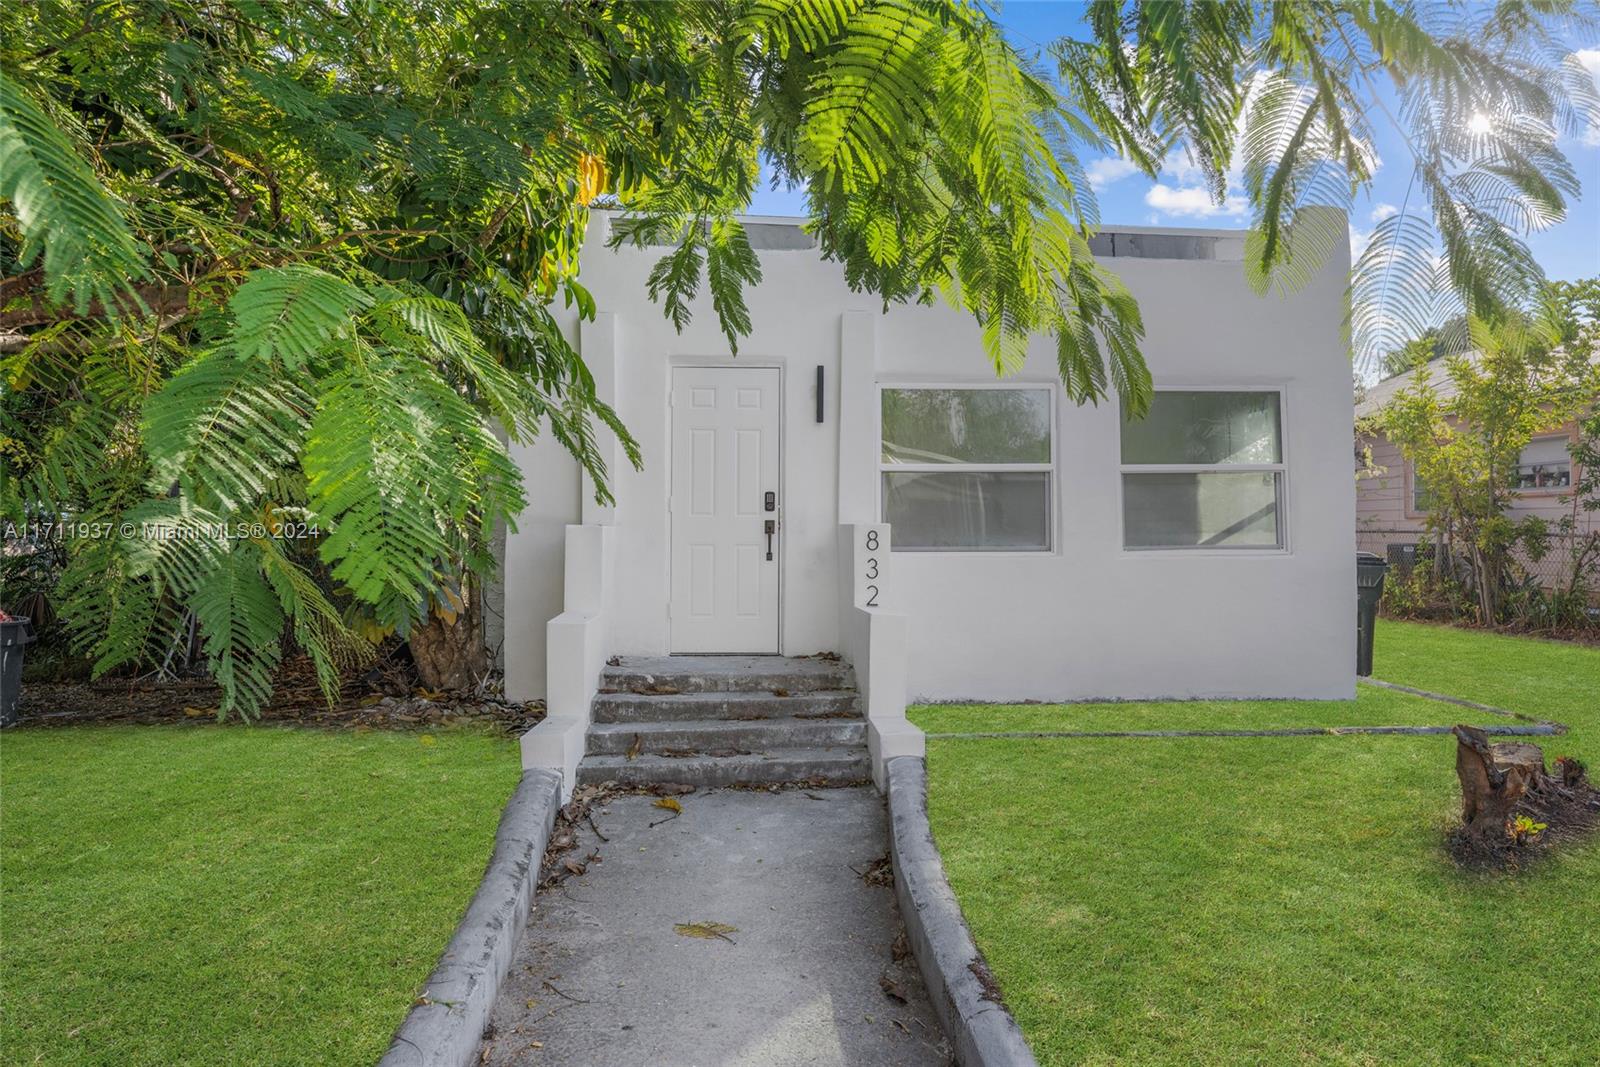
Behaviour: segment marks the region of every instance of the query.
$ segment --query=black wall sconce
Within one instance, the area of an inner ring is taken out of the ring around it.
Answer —
[[[817,365],[816,370],[816,423],[824,423],[824,365]]]

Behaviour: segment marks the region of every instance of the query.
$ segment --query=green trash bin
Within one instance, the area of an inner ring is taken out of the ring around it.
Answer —
[[[1357,676],[1370,676],[1372,672],[1375,622],[1388,565],[1381,557],[1373,553],[1357,552],[1358,629]]]

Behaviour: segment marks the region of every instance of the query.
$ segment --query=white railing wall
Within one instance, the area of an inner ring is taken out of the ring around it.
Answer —
[[[616,505],[599,501],[588,473],[582,475],[581,524],[566,526],[562,612],[546,623],[547,718],[521,738],[522,767],[555,769],[563,773],[562,800],[569,800],[575,785],[576,768],[582,757],[600,675],[611,652],[611,631],[607,606],[612,585]],[[602,311],[579,327],[579,348],[594,380],[597,397],[616,408],[618,349],[616,316]],[[598,428],[595,447],[609,472],[618,472],[616,439],[610,429]]]
[[[885,761],[901,755],[924,756],[926,735],[906,719],[908,618],[894,611],[889,565],[890,527],[886,524],[845,524],[840,525],[838,547],[840,585],[839,608],[840,654],[853,665],[868,725],[868,741],[874,781],[880,790],[887,788]]]
[[[521,738],[522,768],[549,768],[563,773],[563,800],[570,797],[591,716],[591,706],[609,650],[609,629],[605,595],[611,583],[613,527],[605,525],[569,525],[566,529],[563,612],[546,624],[547,675],[547,717]]]

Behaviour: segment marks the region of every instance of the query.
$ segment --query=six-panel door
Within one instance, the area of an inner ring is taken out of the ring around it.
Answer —
[[[678,367],[672,375],[671,588],[670,621],[671,651],[682,653],[778,653],[779,542],[777,496],[779,491],[780,373],[776,368]],[[768,493],[773,495],[773,509],[766,507]]]

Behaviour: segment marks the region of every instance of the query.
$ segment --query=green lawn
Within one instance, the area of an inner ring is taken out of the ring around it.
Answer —
[[[0,1058],[6,1064],[356,1064],[376,1061],[440,953],[481,877],[501,810],[520,773],[514,745],[479,732],[398,733],[195,726],[7,730],[0,738]]]
[[[912,709],[911,718],[929,733],[1029,731],[1089,731],[1316,728],[1387,725],[1434,725],[1459,721],[1458,716],[1474,723],[1505,724],[1514,720],[1466,709],[1452,710],[1435,701],[1390,690],[1362,688],[1356,701],[1251,701],[1133,702],[1050,705],[932,705]]]
[[[1459,873],[1440,846],[1458,805],[1451,738],[1350,736],[1243,740],[930,740],[930,813],[953,887],[1016,1016],[1044,1064],[1257,1063],[1595,1063],[1600,1033],[1600,845],[1558,854],[1520,877]],[[1571,735],[1543,740],[1548,755],[1571,752],[1600,767],[1600,650],[1384,621],[1377,634],[1379,676],[1569,723]],[[914,720],[941,729],[996,729],[995,722],[1101,722],[1132,710],[1133,706],[914,710]],[[1347,722],[1417,714],[1439,723],[1487,718],[1464,710],[1363,688]],[[1256,716],[1273,726],[1326,721],[1335,705],[1265,702],[1225,708],[1230,724]],[[1134,711],[1143,728],[1181,728],[1195,721],[1183,708],[1147,704]]]

